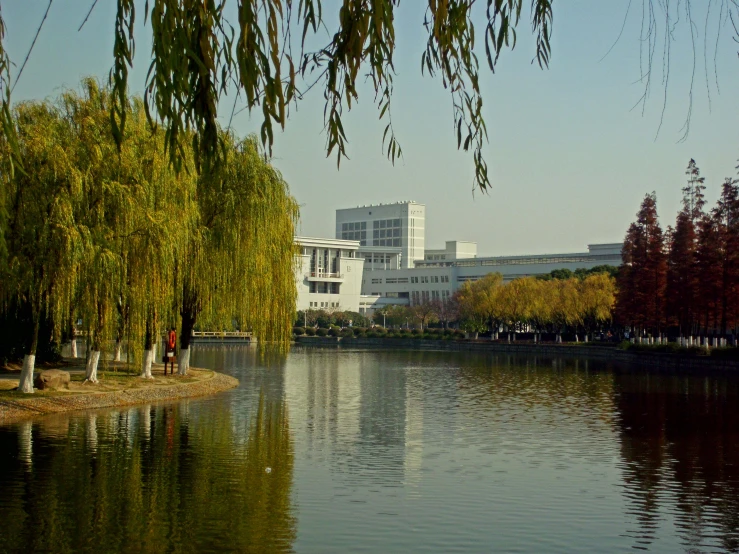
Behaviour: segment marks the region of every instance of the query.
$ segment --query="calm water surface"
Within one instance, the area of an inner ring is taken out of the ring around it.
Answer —
[[[739,375],[665,374],[589,361],[442,352],[401,352],[295,349],[285,358],[262,356],[251,347],[198,347],[193,353],[193,365],[224,371],[241,379],[240,388],[210,398],[41,419],[0,428],[0,552],[35,551],[74,552],[534,552],[739,552]]]

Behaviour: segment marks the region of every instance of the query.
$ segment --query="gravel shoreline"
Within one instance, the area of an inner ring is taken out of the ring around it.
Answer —
[[[128,406],[153,402],[168,401],[214,394],[237,387],[240,382],[235,378],[208,370],[191,369],[192,373],[199,374],[199,379],[191,382],[128,388],[106,392],[77,394],[73,393],[62,396],[51,396],[29,395],[23,398],[0,399],[0,425],[6,424],[47,414],[115,407]]]

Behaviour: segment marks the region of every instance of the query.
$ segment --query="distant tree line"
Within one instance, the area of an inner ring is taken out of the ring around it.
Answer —
[[[455,293],[454,298],[458,305],[461,327],[471,332],[492,332],[495,339],[501,328],[515,336],[515,332],[529,332],[554,334],[559,342],[563,333],[572,333],[578,339],[610,325],[616,290],[612,267],[602,266],[597,272],[580,272],[580,277],[558,278],[564,270],[557,270],[545,278],[527,277],[519,278],[505,284],[500,274],[492,273],[477,281],[467,282]]]
[[[520,278],[504,284],[502,274],[491,273],[479,280],[466,282],[449,300],[431,300],[407,306],[399,305],[387,305],[374,310],[371,321],[363,315],[353,312],[313,310],[298,313],[295,322],[296,327],[315,327],[324,328],[353,326],[363,328],[373,325],[399,329],[416,327],[422,331],[434,326],[444,328],[455,327],[472,334],[488,333],[495,339],[502,328],[514,338],[516,333],[526,332],[554,334],[561,342],[561,334],[568,333],[583,338],[610,325],[615,298],[615,275],[618,271],[616,267],[603,265],[587,270],[555,270],[544,276]]]
[[[618,321],[633,328],[637,333],[658,335],[666,333],[678,336],[719,336],[736,335],[739,324],[739,188],[736,179],[726,177],[714,209],[706,210],[704,194],[705,184],[695,161],[691,159],[686,172],[688,180],[683,190],[682,210],[678,213],[674,227],[670,226],[663,232],[658,220],[656,195],[652,193],[645,196],[634,222],[629,226],[623,246],[623,264],[619,272],[616,311]]]

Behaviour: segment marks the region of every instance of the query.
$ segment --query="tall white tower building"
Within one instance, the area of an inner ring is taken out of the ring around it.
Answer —
[[[424,260],[425,205],[410,201],[387,204],[371,205],[336,210],[336,239],[360,241],[359,252],[377,255],[400,256],[400,268],[412,268],[415,260]]]

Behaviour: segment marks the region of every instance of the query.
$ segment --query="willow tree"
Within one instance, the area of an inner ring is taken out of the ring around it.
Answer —
[[[479,280],[472,282],[468,281],[454,294],[460,310],[460,316],[465,322],[465,327],[473,332],[484,331],[489,324],[492,333],[492,338],[497,338],[497,330],[503,321],[502,308],[500,297],[503,280],[501,273],[489,273]]]
[[[582,321],[585,328],[587,341],[587,334],[599,326],[611,321],[615,304],[616,288],[615,279],[606,273],[601,273],[588,276],[578,283],[580,301],[579,305],[582,315]]]
[[[7,245],[7,259],[1,268],[0,291],[3,301],[2,306],[5,310],[14,300],[29,307],[31,316],[31,331],[27,339],[19,386],[20,391],[33,393],[33,377],[41,317],[47,317],[51,320],[55,336],[59,337],[62,323],[67,321],[87,239],[75,220],[74,213],[82,191],[80,175],[65,145],[74,140],[72,131],[55,106],[48,102],[20,103],[13,111],[13,125],[17,134],[19,159],[23,164],[24,171],[12,171],[12,158],[5,142],[0,173],[2,204],[7,205],[8,216],[4,234]]]
[[[133,128],[127,132],[122,150],[118,179],[129,190],[126,199],[130,219],[125,226],[121,254],[126,271],[122,294],[130,352],[137,359],[142,344],[142,377],[151,377],[151,369],[158,339],[164,325],[172,325],[177,317],[177,292],[175,288],[177,263],[184,256],[197,214],[195,203],[195,181],[191,155],[187,160],[188,164],[182,171],[177,172],[168,161],[164,146],[164,132],[157,129],[153,134],[148,126],[141,98],[130,99],[128,118]]]
[[[179,260],[177,271],[181,321],[178,366],[179,374],[186,375],[189,363],[189,347],[192,331],[199,317],[208,326],[219,328],[230,328],[235,320],[242,329],[250,329],[257,340],[287,344],[291,335],[291,327],[295,312],[295,287],[293,266],[296,250],[293,239],[298,207],[281,175],[263,158],[256,138],[239,141],[230,134],[221,132],[224,162],[201,174],[197,184],[198,222],[189,237],[184,257]]]

